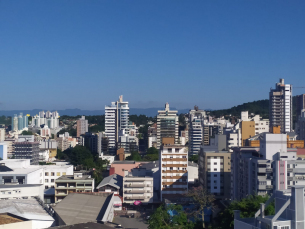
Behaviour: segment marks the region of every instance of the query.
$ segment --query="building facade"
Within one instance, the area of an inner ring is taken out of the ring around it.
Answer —
[[[198,165],[199,173],[199,183],[201,186],[212,194],[214,194],[217,199],[230,199],[231,191],[231,184],[230,180],[231,174],[231,153],[225,151],[221,152],[204,152],[204,148],[202,147],[199,153]]]
[[[188,189],[188,153],[185,147],[178,145],[164,145],[160,147],[159,156],[160,180],[160,194],[161,202],[165,198],[169,198],[187,193]]]
[[[127,203],[133,205],[135,201],[139,201],[142,203],[152,203],[153,201],[153,179],[152,172],[148,171],[144,168],[135,168],[130,171],[125,171],[123,179],[123,203]]]
[[[77,120],[77,137],[79,137],[87,132],[88,132],[88,120],[85,119],[85,116],[83,116]]]
[[[191,155],[198,154],[200,150],[200,146],[203,144],[204,128],[204,121],[206,114],[206,112],[202,110],[199,110],[197,106],[196,107],[195,105],[194,110],[190,110],[189,115],[189,120],[188,118],[189,124],[189,135],[188,133],[189,141],[189,154]]]
[[[26,141],[22,142],[16,142],[14,143],[15,147],[14,155],[16,159],[30,159],[31,163],[31,165],[38,165],[39,163],[39,153],[40,151],[39,146],[39,142],[31,142]]]
[[[106,138],[107,136],[109,140],[108,143],[108,149],[109,153],[115,154],[116,150],[116,144],[118,141],[119,135],[119,131],[124,130],[128,135],[129,131],[129,109],[128,102],[124,101],[123,102],[123,97],[121,94],[118,101],[114,102],[112,102],[110,106],[105,106],[105,132]]]
[[[269,123],[270,131],[273,126],[280,126],[281,130],[281,133],[287,133],[292,131],[292,117],[293,119],[292,112],[292,85],[288,84],[284,84],[284,79],[280,79],[280,82],[275,85],[275,89],[271,89],[269,95]]]
[[[66,197],[69,193],[82,192],[93,192],[94,188],[94,178],[90,178],[92,177],[88,175],[84,175],[81,173],[76,173],[75,171],[74,175],[64,175],[55,180],[55,203],[59,202]]]
[[[177,115],[178,111],[176,110],[171,110],[169,109],[169,105],[167,102],[165,105],[165,110],[160,110],[158,111],[157,122],[157,149],[160,149],[161,145],[164,144],[178,144],[179,139],[178,135],[179,125],[178,117]]]

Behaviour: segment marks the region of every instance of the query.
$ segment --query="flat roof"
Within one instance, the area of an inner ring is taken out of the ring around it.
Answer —
[[[16,168],[18,169],[13,168],[12,171],[2,172],[1,173],[2,176],[17,174],[28,174],[38,170],[42,170],[42,167],[38,167],[34,166],[36,167],[20,168]]]
[[[27,219],[20,217],[17,216],[13,214],[7,213],[1,213],[0,216],[0,225],[15,223],[19,222],[28,221]]]
[[[16,185],[0,185],[0,189],[11,188],[16,188],[31,187],[36,187],[43,186],[43,184],[18,184]]]
[[[107,229],[116,228],[117,225],[113,224],[112,225],[108,223],[106,224],[108,225],[97,222],[90,222],[86,223],[82,223],[69,225],[66,225],[54,227],[51,228],[57,229],[55,228],[62,229],[82,229],[86,228],[95,229]]]
[[[31,220],[32,220],[54,221],[54,220],[43,208],[37,201],[36,199],[32,198],[28,199],[15,199],[1,200],[0,203],[0,213],[9,213]]]
[[[92,222],[98,220],[102,220],[109,203],[112,196],[109,192],[109,196],[97,195],[75,193],[71,193],[67,196],[54,207],[54,209],[61,219],[68,225],[76,224],[81,223]]]
[[[95,178],[89,178],[89,175],[81,175],[83,176],[75,179],[74,179],[74,175],[64,175],[56,179],[56,181],[62,180],[92,180]]]

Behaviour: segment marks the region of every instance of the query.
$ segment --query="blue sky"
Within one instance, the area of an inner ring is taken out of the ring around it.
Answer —
[[[226,108],[246,102],[268,98],[269,89],[281,78],[295,86],[305,86],[305,1],[259,1],[255,0],[233,1],[130,0],[105,1],[99,0],[29,0],[0,0],[0,109],[56,109],[75,108],[95,110],[104,109],[105,105],[117,100],[121,93],[133,108],[163,107],[165,102],[176,108],[191,108],[196,105],[203,109],[213,109]],[[304,89],[294,89],[294,95],[305,93]]]

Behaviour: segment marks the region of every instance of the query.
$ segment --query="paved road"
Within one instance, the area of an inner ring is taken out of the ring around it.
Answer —
[[[122,226],[123,227],[127,229],[147,229],[148,227],[148,225],[146,221],[141,218],[128,218],[124,216],[116,216],[113,221],[113,222],[117,224],[121,224]]]

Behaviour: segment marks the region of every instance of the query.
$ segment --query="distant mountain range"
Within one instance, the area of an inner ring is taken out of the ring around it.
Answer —
[[[74,109],[57,110],[60,116],[65,115],[72,116],[83,115],[87,116],[94,115],[102,115],[104,114],[104,110],[83,110],[79,109]],[[158,110],[164,110],[163,106],[162,108],[130,108],[130,115],[141,115],[139,114],[145,115],[149,117],[153,117],[157,115]],[[0,110],[0,116],[4,115],[5,116],[12,116],[15,114],[20,115],[18,114],[22,112],[25,116],[25,114],[29,114],[33,116],[37,114],[42,110],[46,111],[48,110],[40,109],[35,109],[31,110]],[[190,109],[181,109],[177,111],[180,113],[188,113]],[[175,110],[175,107],[170,109]],[[49,110],[52,111],[54,110]]]

